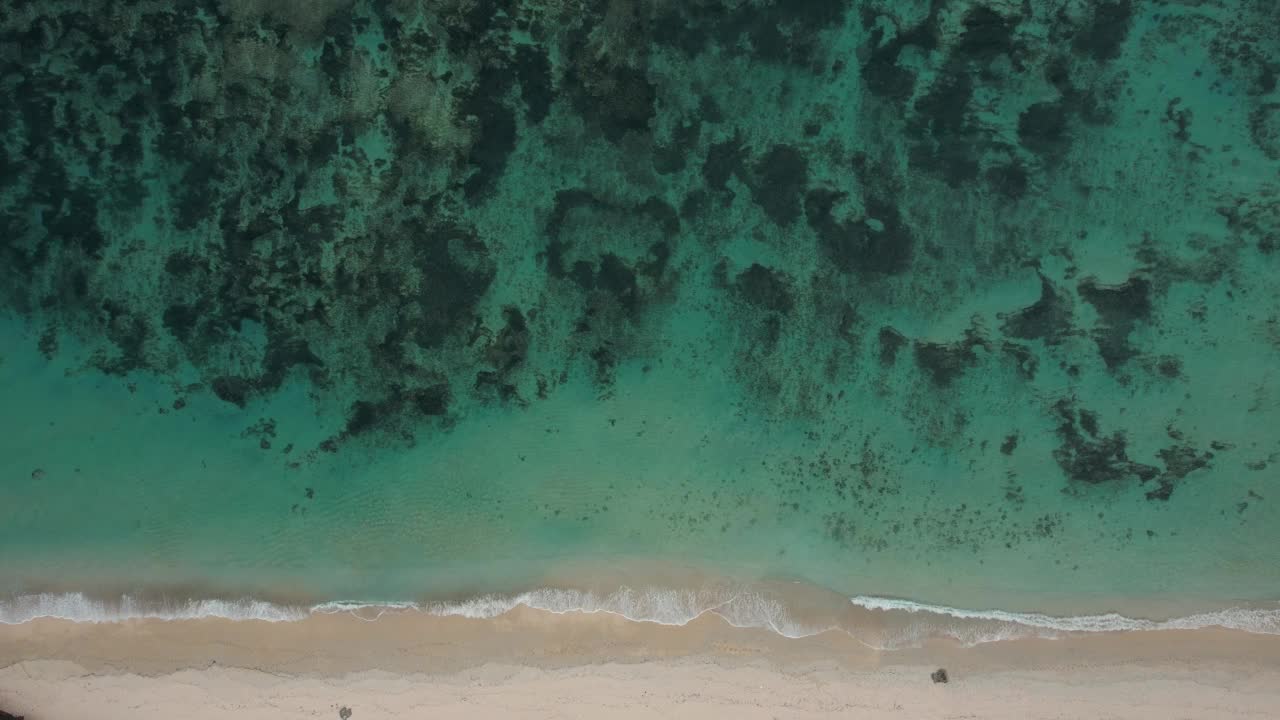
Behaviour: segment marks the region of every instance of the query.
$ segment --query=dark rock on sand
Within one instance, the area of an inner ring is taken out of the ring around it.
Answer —
[[[882,366],[887,367],[894,365],[896,361],[898,352],[908,341],[906,337],[894,328],[889,326],[883,326],[879,332],[879,361]]]
[[[1006,436],[1000,447],[1000,452],[1005,455],[1011,455],[1017,448],[1019,440],[1019,435],[1016,433]]]
[[[1054,407],[1062,421],[1057,431],[1062,444],[1052,452],[1054,458],[1069,480],[1094,486],[1126,481],[1136,477],[1142,484],[1159,477],[1160,472],[1157,468],[1133,461],[1127,455],[1128,437],[1123,431],[1115,431],[1108,435],[1101,433],[1096,413],[1083,409],[1077,411],[1074,398],[1060,400]]]
[[[1138,324],[1148,322],[1153,312],[1151,283],[1142,277],[1132,277],[1119,285],[1104,285],[1089,277],[1079,283],[1078,290],[1081,297],[1095,307],[1099,320],[1093,335],[1101,356],[1108,368],[1114,370],[1139,353],[1130,343],[1129,336]]]
[[[1001,327],[1002,332],[1009,337],[1025,340],[1042,340],[1048,345],[1058,344],[1070,330],[1073,323],[1071,307],[1066,299],[1061,296],[1046,276],[1040,275],[1041,292],[1037,301],[1031,305],[1009,314],[1001,316],[1004,321]]]
[[[979,359],[974,347],[987,348],[987,343],[974,328],[966,331],[964,340],[946,343],[915,341],[915,360],[920,369],[926,372],[936,387],[947,387],[968,368],[977,364]]]
[[[934,683],[949,683],[949,676],[945,668],[940,668],[932,673],[931,674],[931,678]]]
[[[245,407],[249,396],[252,391],[252,383],[243,377],[233,376],[219,376],[212,381],[212,390],[218,398],[241,408]]]
[[[755,263],[737,277],[737,288],[745,300],[752,305],[761,309],[786,314],[792,309],[794,302],[785,273]]]

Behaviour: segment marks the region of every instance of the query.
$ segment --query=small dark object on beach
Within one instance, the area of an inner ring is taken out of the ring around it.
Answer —
[[[24,716],[10,714],[10,713],[0,710],[0,720],[24,720]]]
[[[343,720],[349,720],[352,715],[352,710],[344,705],[339,711],[339,717]]]
[[[934,683],[948,683],[949,679],[947,671],[943,668],[940,668],[931,674],[931,678]]]

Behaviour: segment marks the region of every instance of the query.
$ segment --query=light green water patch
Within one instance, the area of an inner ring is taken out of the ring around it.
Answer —
[[[719,567],[742,576],[803,578],[843,592],[957,598],[994,608],[1047,596],[1175,596],[1214,599],[1264,597],[1274,588],[1275,551],[1264,542],[1277,519],[1270,503],[1257,502],[1243,515],[1223,487],[1235,484],[1241,499],[1255,483],[1234,470],[1188,482],[1168,504],[1145,501],[1140,488],[1075,498],[1044,478],[1043,464],[1024,459],[1053,451],[1053,428],[1012,412],[966,431],[992,440],[985,450],[962,446],[946,451],[917,447],[912,424],[851,400],[840,423],[762,423],[742,408],[731,384],[706,371],[695,374],[661,365],[619,368],[616,393],[601,403],[591,387],[571,384],[523,412],[475,405],[462,412],[453,430],[423,428],[415,441],[371,447],[353,441],[334,455],[314,450],[333,429],[295,382],[273,399],[239,411],[201,392],[181,391],[143,376],[108,380],[45,362],[11,323],[4,371],[16,412],[5,415],[3,559],[10,586],[105,574],[145,584],[214,581],[236,587],[299,590],[330,597],[416,598],[513,587],[566,563],[646,558]],[[1004,457],[995,445],[1013,427],[1021,438],[1016,453]],[[1098,404],[1103,423],[1110,422],[1109,406]],[[1239,547],[1258,548],[1242,559]]]

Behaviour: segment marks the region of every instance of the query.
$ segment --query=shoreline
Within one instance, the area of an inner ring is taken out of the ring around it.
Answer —
[[[235,710],[238,717],[335,717],[342,706],[353,708],[353,718],[411,715],[414,709],[430,705],[434,717],[494,716],[561,717],[609,711],[610,716],[642,717],[660,710],[691,719],[738,711],[745,717],[806,717],[858,710],[873,718],[906,712],[925,717],[967,713],[983,717],[1262,717],[1280,702],[1280,637],[1214,628],[1077,634],[1056,639],[1024,638],[967,647],[953,640],[931,638],[914,648],[885,652],[836,631],[793,640],[765,630],[736,628],[717,616],[703,616],[681,626],[633,622],[607,614],[556,613],[520,608],[487,620],[388,612],[373,622],[349,613],[311,616],[298,622],[237,621],[222,619],[85,623],[48,619],[0,627],[0,709],[36,720],[51,718],[178,717],[204,718]],[[934,684],[928,675],[939,666],[948,669],[950,683]]]
[[[969,645],[1028,637],[1058,637],[1079,634],[1218,628],[1280,636],[1280,602],[1257,602],[1193,608],[1175,616],[1143,611],[1133,598],[1111,610],[1078,614],[938,605],[895,597],[847,596],[810,583],[759,580],[755,583],[726,579],[684,577],[686,585],[546,585],[520,592],[476,594],[451,600],[355,601],[294,597],[218,596],[207,588],[179,587],[126,594],[70,592],[15,593],[0,597],[0,626],[50,619],[92,623],[123,623],[146,620],[191,621],[206,619],[295,623],[320,616],[347,614],[369,619],[391,614],[416,614],[429,618],[498,619],[517,611],[547,612],[554,615],[610,615],[632,623],[683,626],[709,615],[739,629],[764,629],[787,638],[803,638],[828,632],[841,632],[877,650],[903,650],[938,636]]]
[[[347,614],[368,620],[391,614],[416,614],[428,618],[499,619],[522,610],[557,615],[609,615],[626,622],[682,627],[705,617],[718,618],[734,628],[765,630],[792,640],[836,631],[876,649],[895,650],[916,646],[931,638],[943,637],[968,646],[1028,637],[1055,637],[1129,631],[1138,632],[1219,628],[1280,637],[1280,602],[1243,603],[1171,616],[1139,612],[1131,615],[1116,611],[1062,615],[991,608],[960,608],[892,597],[846,596],[817,586],[798,582],[732,582],[722,581],[687,587],[621,585],[605,591],[572,587],[544,587],[513,593],[488,593],[452,600],[362,601],[335,600],[308,603],[300,598],[266,599],[257,596],[221,598],[192,594],[192,588],[123,595],[56,592],[0,596],[0,628],[51,619],[85,623],[222,620],[237,622],[303,622],[319,616]]]

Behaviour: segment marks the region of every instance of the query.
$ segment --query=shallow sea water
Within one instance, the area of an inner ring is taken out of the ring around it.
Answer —
[[[185,598],[272,598],[274,611],[332,601],[465,602],[492,593],[552,609],[603,607],[639,618],[683,618],[754,588],[773,599],[793,580],[842,598],[905,598],[939,607],[1158,618],[1249,607],[1254,628],[1273,632],[1280,590],[1280,304],[1275,277],[1280,259],[1280,20],[1272,3],[750,2],[647,3],[449,2],[430,8],[333,0],[306,14],[247,3],[197,5],[47,4],[0,19],[3,144],[0,189],[0,591],[12,596],[1,619],[49,613],[109,617],[122,594],[169,612]],[[550,586],[569,594],[520,596]]]

